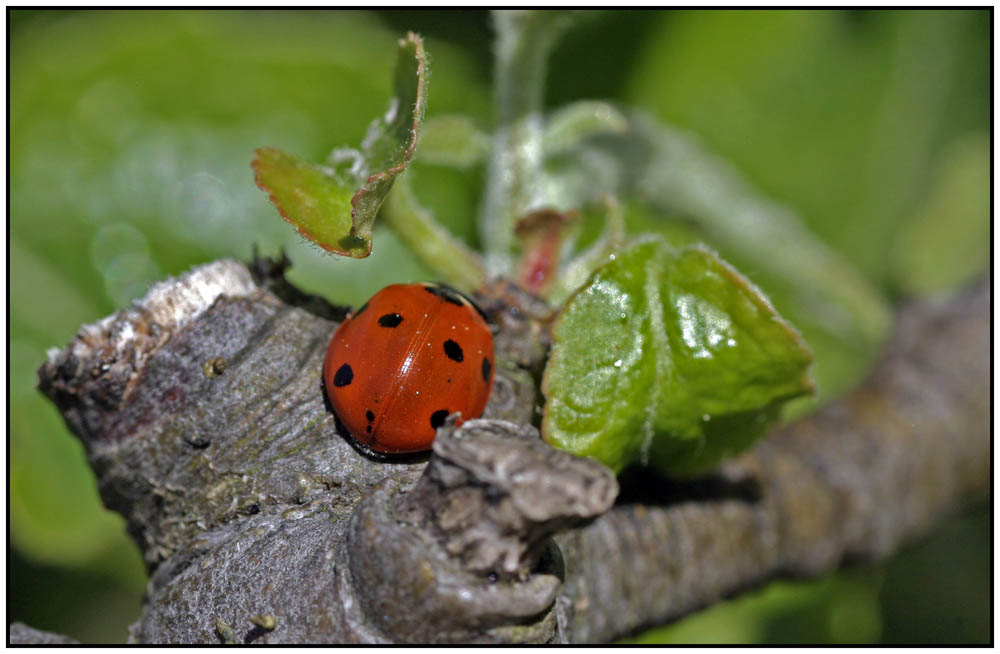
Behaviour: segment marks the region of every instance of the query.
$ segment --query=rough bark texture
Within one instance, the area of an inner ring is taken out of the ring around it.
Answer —
[[[42,646],[61,645],[70,645],[79,644],[77,641],[67,636],[55,633],[42,631],[31,627],[23,623],[17,622],[13,622],[9,624],[7,645],[38,645]]]
[[[684,614],[777,575],[820,575],[850,558],[881,558],[971,497],[985,497],[989,487],[989,288],[985,284],[946,303],[903,310],[891,349],[863,387],[815,415],[780,431],[708,478],[674,483],[640,470],[627,472],[618,485],[606,468],[545,447],[530,424],[536,402],[533,379],[546,345],[524,302],[515,310],[499,301],[485,308],[502,330],[497,339],[498,380],[484,419],[441,429],[431,455],[375,459],[341,435],[321,389],[320,370],[327,343],[343,311],[293,289],[280,276],[285,264],[256,261],[251,271],[235,261],[219,261],[154,287],[142,302],[83,330],[63,351],[53,351],[39,372],[41,386],[85,445],[105,503],[122,514],[144,554],[151,575],[144,612],[130,634],[136,642],[602,642]]]

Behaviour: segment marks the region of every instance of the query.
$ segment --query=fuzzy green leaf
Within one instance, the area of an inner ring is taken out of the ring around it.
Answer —
[[[692,474],[714,465],[722,457],[748,447],[774,421],[781,401],[812,392],[814,386],[806,371],[812,357],[797,331],[781,318],[761,291],[705,246],[674,248],[661,239],[645,239],[611,258],[566,304],[555,325],[553,350],[542,383],[547,402],[542,425],[544,438],[551,444],[579,455],[591,456],[618,471],[634,461],[648,462],[671,474]]]
[[[356,258],[368,257],[372,247],[372,227],[379,209],[398,175],[404,171],[412,158],[426,107],[427,61],[421,39],[411,32],[400,41],[395,76],[395,94],[385,115],[371,123],[360,150],[340,149],[332,154],[328,166],[313,165],[273,148],[257,149],[253,164],[256,184],[267,193],[283,218],[294,226],[304,236],[331,252]]]
[[[569,151],[578,146],[586,139],[601,134],[624,134],[629,128],[628,117],[610,103],[599,101],[578,101],[562,108],[552,114],[547,120],[543,137],[543,148],[547,156],[551,156]]]
[[[349,186],[335,182],[329,171],[274,148],[258,148],[255,153],[253,165],[258,186],[265,190],[283,218],[295,227],[300,234],[328,251],[350,256],[366,256],[367,245],[363,240],[352,237],[351,200],[353,192]]]
[[[806,228],[800,216],[755,189],[733,165],[709,150],[693,135],[660,123],[639,111],[629,111],[629,130],[623,134],[607,134],[585,141],[577,148],[546,161],[549,186],[561,189],[555,206],[584,206],[598,202],[602,196],[613,195],[625,201],[628,233],[650,232],[671,237],[687,231],[689,239],[707,242],[763,289],[778,309],[801,330],[815,357],[814,374],[819,394],[788,404],[783,417],[800,414],[856,384],[871,364],[889,333],[892,315],[886,299],[842,257]]]

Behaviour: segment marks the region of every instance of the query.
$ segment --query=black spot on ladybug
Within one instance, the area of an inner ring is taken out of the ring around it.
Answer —
[[[333,382],[335,387],[341,387],[349,385],[353,380],[353,371],[350,365],[345,363],[335,373]]]
[[[374,420],[375,416],[375,415],[371,410],[367,410],[365,415],[368,422],[372,422]]]
[[[390,328],[395,328],[403,321],[403,317],[397,313],[392,313],[381,316],[378,320],[379,326]]]
[[[463,362],[463,352],[459,344],[453,340],[449,339],[444,342],[444,351],[449,358],[457,362]]]
[[[449,414],[449,411],[446,409],[441,409],[433,413],[430,418],[430,423],[432,428],[436,429],[444,424],[445,421]]]
[[[484,357],[482,361],[482,376],[484,381],[489,382],[491,370],[491,364],[487,357]]]
[[[447,302],[460,306],[464,306],[465,302],[465,298],[457,291],[446,286],[440,285],[429,285],[424,287],[426,291],[441,298]]]
[[[366,433],[371,434],[372,432],[372,425],[370,424],[366,426]]]
[[[467,296],[459,291],[450,287],[438,284],[425,284],[424,289],[428,292],[441,298],[446,301],[459,306],[470,306],[477,311],[484,321],[488,322],[488,318],[483,310]]]
[[[359,309],[353,313],[351,317],[352,319],[356,318],[368,308],[369,304],[369,302],[365,302]]]

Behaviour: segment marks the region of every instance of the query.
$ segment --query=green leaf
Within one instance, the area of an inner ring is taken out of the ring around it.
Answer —
[[[283,218],[294,226],[304,236],[331,252],[356,258],[368,257],[372,248],[372,227],[381,204],[391,189],[395,178],[406,169],[413,155],[426,108],[427,60],[420,37],[411,33],[400,40],[395,77],[395,94],[385,115],[371,123],[360,152],[349,149],[337,149],[330,157],[330,166],[313,165],[273,148],[261,148],[256,151],[253,166],[257,185],[267,193]]]
[[[775,305],[802,331],[814,354],[816,363],[813,371],[819,387],[818,397],[793,404],[788,414],[800,414],[852,386],[865,374],[888,334],[893,316],[884,297],[842,256],[821,241],[802,222],[799,215],[757,191],[730,164],[702,146],[694,136],[662,125],[635,113],[633,125],[637,139],[650,145],[651,152],[637,189],[656,209],[671,215],[683,217],[740,270],[746,270],[769,295]]]
[[[816,237],[800,220],[800,216],[755,189],[730,163],[708,150],[695,136],[660,123],[638,111],[630,111],[628,132],[590,139],[568,154],[549,159],[546,172],[564,191],[560,202],[572,206],[596,201],[602,194],[611,194],[631,201],[626,217],[630,233],[676,234],[679,228],[694,232],[699,240],[708,243],[765,290],[775,305],[800,329],[815,355],[814,373],[819,389],[818,396],[789,405],[798,414],[850,387],[864,374],[887,337],[892,317],[887,300],[838,253]]]
[[[300,234],[329,251],[350,256],[366,257],[370,245],[352,236],[352,190],[348,185],[335,183],[330,170],[314,165],[274,148],[258,148],[253,163],[257,185],[268,193],[272,202],[278,209],[283,219],[293,225]]]
[[[578,455],[590,456],[618,471],[634,461],[650,462],[670,474],[693,474],[718,462],[721,457],[747,447],[773,422],[781,401],[812,392],[814,386],[806,371],[812,356],[796,331],[778,315],[766,297],[751,283],[704,245],[671,248],[663,239],[649,238],[614,256],[565,305],[555,325],[553,349],[544,376],[542,389],[547,401],[541,429],[547,442]]]

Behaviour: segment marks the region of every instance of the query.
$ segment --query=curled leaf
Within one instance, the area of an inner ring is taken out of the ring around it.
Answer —
[[[406,169],[413,156],[426,107],[427,58],[420,37],[410,32],[406,38],[400,40],[395,75],[395,94],[385,115],[372,123],[359,151],[343,149],[334,152],[328,165],[314,165],[273,148],[258,148],[252,164],[257,185],[267,193],[283,218],[294,226],[304,236],[332,253],[359,258],[368,257],[372,247],[372,227],[380,206],[389,192],[396,177]]]
[[[629,130],[628,118],[610,103],[599,101],[578,101],[562,108],[552,114],[546,122],[543,138],[543,148],[547,156],[564,153],[580,145],[585,139],[602,134],[624,134]]]
[[[521,243],[522,255],[517,277],[522,287],[536,294],[543,294],[554,279],[556,271],[559,266],[565,241],[578,221],[579,215],[576,211],[561,212],[550,209],[539,209],[520,219],[515,227],[515,235]]]
[[[806,371],[812,357],[798,333],[778,315],[762,292],[705,246],[670,247],[663,239],[646,239],[615,255],[566,303],[553,330],[554,343],[541,388],[547,399],[542,425],[543,436],[549,443],[578,455],[592,456],[617,471],[636,461],[648,462],[671,474],[693,474],[713,465],[722,457],[747,447],[772,424],[781,401],[812,392],[814,386]]]

